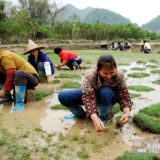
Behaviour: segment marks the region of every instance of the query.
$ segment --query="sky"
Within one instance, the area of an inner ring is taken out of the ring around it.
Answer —
[[[80,9],[83,9],[90,6],[90,7],[97,8],[102,8],[110,10],[115,12],[129,19],[133,23],[137,23],[139,26],[148,22],[159,15],[160,15],[160,0],[63,0],[60,2],[64,5],[67,4],[71,4]]]

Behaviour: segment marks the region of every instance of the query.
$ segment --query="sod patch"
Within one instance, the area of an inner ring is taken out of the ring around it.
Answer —
[[[60,104],[57,104],[50,107],[52,110],[66,110],[67,108]]]
[[[115,114],[119,113],[120,111],[120,106],[117,102],[113,107],[113,110]]]
[[[159,66],[155,65],[149,64],[145,66],[152,69],[154,68],[157,68]]]
[[[80,83],[76,82],[67,82],[63,84],[61,88],[71,88],[69,89],[76,88],[80,88]]]
[[[138,152],[134,153],[130,152],[126,152],[121,156],[116,159],[119,160],[154,160],[155,156],[154,154],[150,153],[136,153]]]
[[[149,115],[152,116],[159,118],[160,118],[160,103],[156,103],[158,104],[154,104],[147,107],[139,111],[139,113],[144,113]]]
[[[60,83],[60,80],[56,79],[52,81],[54,85],[55,84]]]
[[[151,73],[155,73],[156,75],[156,73],[160,74],[160,69],[155,69],[157,70],[152,70]]]
[[[154,104],[147,107],[139,111],[139,113],[134,116],[133,119],[134,123],[143,130],[146,131],[148,131],[159,134],[160,132],[160,103],[156,104]]]
[[[140,70],[141,71],[146,70],[146,68],[134,67],[130,69],[133,70]]]
[[[160,80],[156,80],[156,81],[151,82],[154,84],[156,84],[160,85]]]
[[[158,61],[156,60],[150,60],[147,62],[154,63],[158,63]]]
[[[146,64],[146,62],[141,60],[140,60],[135,63],[139,64]]]
[[[39,89],[37,90],[36,91],[36,101],[38,101],[42,99],[42,98],[47,96],[53,93],[53,89]]]
[[[152,91],[155,89],[147,86],[139,85],[130,85],[132,86],[128,86],[128,89],[140,92],[147,92]]]
[[[146,73],[140,73],[136,72],[134,73],[128,74],[129,77],[136,78],[142,78],[150,76],[150,74]]]
[[[80,76],[81,75],[73,74],[65,73],[61,73],[58,75],[54,77],[57,78],[79,78]]]
[[[132,99],[137,98],[141,96],[141,94],[135,93],[130,93],[131,100]]]

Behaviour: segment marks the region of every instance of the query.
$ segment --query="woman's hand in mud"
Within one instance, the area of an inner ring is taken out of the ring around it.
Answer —
[[[0,92],[0,98],[4,98],[5,94],[5,90],[3,89],[1,89]]]
[[[94,124],[95,129],[97,132],[101,132],[104,131],[105,127],[103,123],[99,118],[96,113],[95,113],[91,115],[91,118]]]
[[[129,118],[130,114],[129,116],[130,111],[129,108],[124,108],[123,113],[120,120],[119,124],[122,125],[126,124],[129,120]]]

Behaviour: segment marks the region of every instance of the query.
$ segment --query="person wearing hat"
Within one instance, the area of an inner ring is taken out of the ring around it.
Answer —
[[[54,49],[54,53],[58,55],[59,55],[60,59],[60,62],[62,62],[55,67],[57,68],[61,68],[61,67],[66,65],[72,70],[74,70],[74,66],[76,70],[79,69],[81,69],[80,63],[81,65],[82,61],[82,60],[77,53],[68,51],[66,50],[61,49],[63,48],[58,47]]]
[[[26,89],[34,89],[39,83],[38,75],[39,77],[39,75],[32,65],[31,65],[24,59],[15,53],[5,50],[0,50],[0,103],[6,102],[6,101],[10,100],[11,95],[10,92],[13,88],[15,92],[15,103],[12,109],[15,111],[21,110],[25,107],[24,104]],[[9,96],[10,94],[10,98]]]
[[[53,76],[55,69],[54,71],[54,66],[52,62],[48,56],[47,54],[40,50],[45,48],[46,47],[39,46],[30,39],[29,38],[27,50],[22,54],[31,54],[28,57],[28,61],[36,70],[39,73],[40,77],[40,81],[44,79],[45,78],[49,83],[52,79],[52,74]]]

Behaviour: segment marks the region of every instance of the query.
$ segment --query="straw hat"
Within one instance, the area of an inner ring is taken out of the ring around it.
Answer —
[[[44,49],[46,47],[39,46],[30,39],[29,38],[27,50],[22,54],[30,54],[28,53],[34,50],[38,49],[41,50],[39,49]]]

